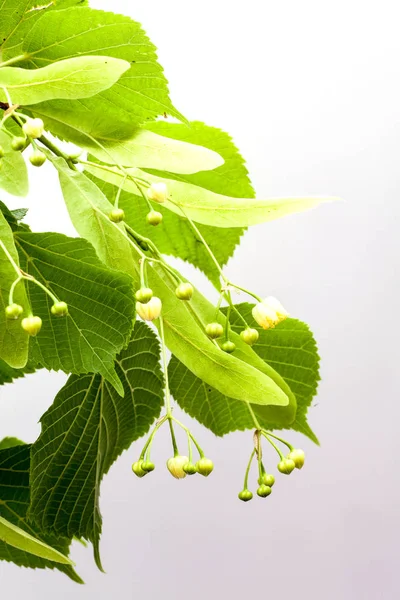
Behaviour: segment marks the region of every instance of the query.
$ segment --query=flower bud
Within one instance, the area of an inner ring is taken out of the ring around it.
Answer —
[[[119,209],[114,209],[110,212],[109,217],[110,220],[115,223],[119,223],[125,220],[125,213],[123,210],[118,208]]]
[[[178,286],[175,291],[175,293],[178,299],[183,300],[190,300],[193,294],[193,288],[191,284],[187,282],[183,282],[178,285]]]
[[[218,323],[211,323],[207,325],[205,329],[207,335],[212,339],[216,339],[222,336],[224,332],[224,329],[222,325]]]
[[[249,327],[242,331],[241,330],[240,336],[246,344],[250,345],[250,346],[257,342],[259,338],[259,334],[257,330]]]
[[[60,301],[61,302],[56,302],[51,308],[51,312],[53,315],[62,317],[68,315],[68,306],[66,302]]]
[[[275,477],[271,474],[263,473],[258,480],[258,482],[260,486],[263,485],[267,486],[271,488],[274,484],[275,482]]]
[[[180,479],[186,477],[186,473],[183,467],[189,462],[188,457],[180,455],[172,457],[167,461],[167,467],[170,472],[175,478]]]
[[[295,464],[293,460],[286,458],[282,460],[281,460],[278,465],[277,467],[280,472],[284,474],[290,474],[295,468]]]
[[[203,457],[198,460],[196,464],[197,472],[202,475],[206,477],[213,471],[214,467],[212,460],[211,460],[207,458]]]
[[[21,151],[25,148],[26,144],[26,139],[22,137],[14,137],[11,142],[11,146],[12,150],[17,151]]]
[[[292,460],[295,464],[296,469],[300,469],[303,467],[305,460],[305,454],[303,450],[299,449],[294,449],[289,453],[287,458]]]
[[[22,328],[31,336],[36,336],[39,332],[41,328],[42,324],[42,321],[40,317],[36,316],[32,316],[22,319],[21,324]]]
[[[262,301],[253,307],[252,312],[253,317],[258,324],[264,329],[273,328],[279,321],[278,317],[274,310]]]
[[[5,152],[3,147],[0,144],[0,159],[4,157],[5,156]]]
[[[279,319],[279,321],[281,321],[285,319],[289,316],[289,314],[279,301],[279,300],[272,296],[268,296],[264,301],[277,315]]]
[[[34,139],[42,136],[44,129],[44,124],[41,118],[28,118],[22,127],[23,132],[29,137]]]
[[[271,487],[267,486],[268,485],[261,484],[257,490],[257,495],[264,498],[270,495],[272,491]]]
[[[235,351],[236,347],[236,346],[233,342],[228,340],[229,341],[224,342],[221,347],[223,351],[228,353],[232,353]]]
[[[30,155],[29,160],[33,166],[39,167],[43,165],[46,160],[46,157],[44,153],[38,150],[36,150]]]
[[[153,297],[153,293],[152,289],[148,288],[141,288],[135,293],[135,297],[137,301],[143,304],[147,304],[151,299]]]
[[[146,216],[146,220],[149,225],[155,226],[159,225],[162,221],[163,220],[163,216],[160,212],[156,211],[150,211]]]
[[[5,309],[5,314],[7,319],[14,320],[19,318],[19,317],[23,312],[23,307],[15,303],[14,303],[10,305],[8,305]]]
[[[162,306],[161,300],[157,297],[153,296],[150,301],[144,304],[139,302],[136,303],[136,310],[140,317],[144,320],[148,321],[152,321],[156,319],[160,316],[161,312]]]
[[[154,201],[158,203],[164,203],[167,198],[167,185],[163,182],[157,182],[151,184],[147,191],[147,195],[149,199]]]
[[[187,462],[183,467],[184,472],[189,475],[192,475],[197,473],[197,469],[196,465],[190,462]]]
[[[132,464],[132,470],[135,475],[140,478],[146,475],[148,473],[142,468],[143,462],[143,460],[140,460]]]
[[[247,489],[243,489],[238,495],[238,498],[243,501],[246,502],[252,499],[253,497],[253,495],[251,491]]]
[[[141,465],[141,469],[147,473],[152,471],[155,469],[155,465],[153,462],[149,461],[143,461]]]

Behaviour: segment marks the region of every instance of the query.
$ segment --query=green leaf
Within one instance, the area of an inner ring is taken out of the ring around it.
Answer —
[[[42,433],[32,448],[32,469],[31,474],[32,496],[30,516],[43,529],[49,529],[57,535],[84,537],[94,544],[96,563],[102,569],[98,549],[101,530],[101,516],[99,508],[99,497],[101,480],[118,456],[149,429],[150,425],[159,414],[163,400],[163,378],[159,363],[160,348],[155,334],[143,323],[136,322],[130,345],[117,358],[116,369],[124,387],[125,395],[123,401],[100,375],[72,376],[56,397],[53,404],[41,419]]]
[[[167,83],[161,67],[157,62],[155,48],[144,33],[139,24],[124,16],[87,8],[73,8],[45,14],[31,30],[25,41],[24,49],[30,57],[26,62],[27,66],[34,67],[57,60],[78,56],[83,53],[104,55],[126,60],[131,64],[130,68],[113,87],[90,100],[71,103],[59,100],[39,104],[32,109],[36,115],[42,117],[47,127],[57,136],[68,139],[82,146],[90,144],[97,148],[94,138],[108,146],[130,138],[135,134],[138,125],[166,112],[179,119],[184,118],[172,105],[168,95]]]
[[[28,337],[21,327],[20,320],[10,320],[5,318],[5,309],[9,302],[9,295],[10,287],[17,277],[17,274],[1,245],[2,243],[15,263],[19,266],[19,260],[17,251],[14,244],[14,240],[12,231],[7,221],[2,212],[0,212],[0,325],[0,358],[13,368],[21,368],[26,365],[28,357]],[[14,294],[14,301],[24,307],[25,311],[29,311],[29,303],[26,294],[23,281],[17,287]]]
[[[253,348],[262,359],[277,371],[291,388],[296,397],[297,403],[296,417],[289,428],[301,432],[318,444],[317,438],[308,425],[306,418],[307,411],[316,392],[319,379],[318,363],[319,358],[315,341],[307,325],[295,319],[288,319],[272,330],[265,331],[253,323],[250,304],[245,303],[235,306],[248,323],[259,331],[259,340]],[[173,356],[169,365],[170,385],[172,394],[180,406],[189,414],[218,435],[223,435],[232,431],[254,428],[254,422],[247,408],[241,403],[219,392],[195,376]],[[282,429],[282,424],[270,415],[261,413],[258,406],[253,404],[252,408],[262,426],[268,429]],[[233,331],[239,333],[244,327],[237,314],[233,314],[231,321]]]
[[[31,339],[31,358],[47,369],[63,370],[68,373],[100,373],[122,393],[123,389],[114,369],[114,357],[129,341],[135,310],[131,278],[119,272],[108,269],[99,261],[92,247],[85,240],[72,238],[56,233],[31,233],[19,232],[15,237],[23,270],[44,285],[59,299],[68,303],[69,315],[65,317],[56,317],[51,314],[52,299],[37,285],[29,283],[28,292],[34,315],[42,317],[43,327],[37,337]]]
[[[221,390],[229,390],[229,394],[241,400],[253,402],[277,410],[283,422],[290,422],[294,419],[295,402],[287,393],[291,391],[273,369],[266,370],[265,363],[243,343],[238,345],[239,358],[221,351],[205,334],[204,329],[205,324],[214,318],[215,308],[197,292],[190,304],[178,301],[175,294],[176,281],[156,264],[148,267],[149,283],[155,294],[161,298],[163,305],[166,344],[172,352],[199,376]],[[139,262],[143,254],[135,245],[130,246],[132,257],[128,265],[126,261],[115,262],[112,257],[112,253],[105,253],[104,248],[126,244],[127,238],[122,227],[91,227],[89,221],[81,216],[78,210],[70,210],[70,215],[75,228],[92,243],[98,253],[109,267],[121,269],[132,276],[136,289],[140,287]],[[98,216],[103,215],[102,223],[110,222],[108,218],[112,205],[105,206],[105,197],[92,182],[89,201],[87,194],[80,197],[83,204],[88,200]]]
[[[14,437],[4,437],[0,442],[0,450],[5,450],[3,449],[11,448],[17,446],[23,445],[26,443]]]
[[[154,175],[137,168],[126,168],[127,172],[131,178],[137,178],[151,182],[165,182],[168,187],[169,199],[165,202],[164,206],[180,216],[184,215],[199,223],[222,228],[245,227],[277,219],[297,212],[301,212],[317,206],[323,202],[334,200],[334,198],[312,198],[276,198],[265,200],[261,200],[250,198],[237,198],[215,193],[199,186]],[[86,165],[85,169],[92,174],[101,179],[116,186],[122,186],[124,190],[133,194],[137,194],[136,184],[130,179],[125,177],[117,167],[109,167],[105,170],[99,165]]]
[[[13,151],[11,147],[11,138],[4,129],[0,131],[0,145],[3,149],[5,153],[4,157],[1,159],[0,172],[0,188],[4,190],[8,193],[15,196],[26,196],[28,192],[28,175],[25,162],[20,152]]]
[[[31,445],[21,444],[0,449],[0,518],[7,521],[22,531],[21,537],[17,539],[17,547],[14,538],[8,540],[15,543],[12,545],[0,540],[0,559],[15,563],[19,566],[42,569],[47,568],[60,570],[76,582],[83,583],[81,579],[70,565],[71,563],[67,557],[71,539],[57,537],[43,532],[26,518],[30,500],[29,475]],[[61,555],[66,564],[55,562],[46,558],[47,552],[45,544]],[[32,536],[37,542],[31,542],[27,535]],[[45,556],[36,555],[36,549]],[[6,532],[6,536],[11,534]]]
[[[111,87],[129,67],[129,62],[108,57],[96,56],[83,56],[60,61],[38,69],[33,70],[16,67],[4,67],[0,69],[0,101],[7,102],[9,98],[2,88],[6,88],[14,104],[29,105],[53,99],[67,99],[71,100],[90,97],[105,89]]]
[[[0,359],[0,385],[7,383],[11,383],[15,379],[23,377],[27,374],[35,372],[36,368],[35,364],[31,361],[28,361],[24,368],[17,369],[9,366],[6,362]]]

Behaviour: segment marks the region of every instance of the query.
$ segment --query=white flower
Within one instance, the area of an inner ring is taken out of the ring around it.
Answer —
[[[22,127],[23,132],[29,137],[36,139],[42,136],[44,129],[44,124],[41,118],[28,118]]]
[[[162,304],[161,300],[157,297],[153,297],[145,304],[138,302],[136,304],[136,310],[140,317],[144,320],[148,321],[152,321],[158,318],[161,314]]]
[[[159,182],[157,183],[152,183],[150,187],[149,187],[147,191],[147,195],[149,199],[159,203],[163,203],[166,201],[168,192],[167,185],[163,182]]]
[[[283,320],[289,316],[289,314],[279,301],[275,297],[271,296],[268,296],[264,301],[271,309],[275,311],[280,321]]]
[[[274,327],[279,321],[278,316],[275,311],[271,308],[263,301],[253,307],[252,312],[253,317],[258,324],[264,329],[268,329]]]

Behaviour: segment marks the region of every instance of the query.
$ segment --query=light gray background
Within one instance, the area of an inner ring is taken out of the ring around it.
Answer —
[[[129,470],[141,443],[127,451],[104,480],[101,498],[104,526],[102,554],[107,576],[96,571],[89,550],[76,545],[72,552],[87,586],[79,587],[56,572],[21,570],[4,562],[0,564],[1,596],[19,599],[164,599],[168,600],[267,597],[306,600],[390,600],[398,598],[399,522],[398,430],[400,414],[396,370],[400,357],[398,348],[399,264],[399,107],[398,60],[400,48],[396,2],[294,0],[233,2],[210,0],[195,3],[182,0],[134,2],[93,0],[92,6],[124,12],[141,21],[156,45],[170,81],[172,99],[188,118],[199,119],[228,130],[242,150],[260,197],[290,194],[335,194],[345,201],[253,229],[243,241],[228,269],[231,278],[265,295],[272,293],[282,299],[293,315],[310,322],[318,340],[322,357],[322,382],[309,420],[322,440],[320,449],[295,434],[290,436],[308,452],[304,471],[279,477],[271,497],[245,504],[236,500],[252,439],[249,432],[218,439],[193,422],[193,427],[217,465],[208,481],[198,477],[177,482],[162,467],[171,450],[165,432],[156,442],[157,471],[140,481]],[[38,374],[1,390],[0,438],[10,433],[32,442],[39,432],[37,421],[65,379],[61,374]],[[35,171],[30,223],[41,231],[52,228],[68,232],[54,174],[54,188],[42,187],[42,172]],[[211,292],[203,277],[188,269],[196,284]]]

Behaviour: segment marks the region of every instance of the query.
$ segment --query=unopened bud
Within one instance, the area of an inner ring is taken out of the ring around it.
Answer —
[[[192,475],[197,473],[197,469],[196,465],[190,462],[187,462],[183,467],[184,472],[188,475]]]
[[[38,167],[42,166],[46,160],[46,157],[44,153],[39,150],[35,150],[29,157],[29,160],[33,166]]]
[[[245,502],[250,501],[253,497],[253,495],[251,491],[247,489],[243,489],[238,495],[238,498],[243,501]]]
[[[11,146],[12,150],[17,151],[21,151],[25,148],[26,144],[26,139],[22,137],[14,137],[11,142]]]
[[[178,285],[178,286],[175,291],[176,296],[181,300],[190,300],[193,295],[193,288],[191,284],[187,282],[183,282]]]
[[[109,214],[109,218],[112,222],[117,223],[123,222],[125,218],[125,214],[124,210],[117,208],[119,209],[113,209]]]
[[[51,312],[53,315],[62,317],[68,315],[68,306],[65,302],[61,301],[60,302],[56,302],[51,308]]]
[[[155,469],[155,465],[153,462],[149,461],[143,461],[141,465],[142,470],[146,472],[146,473],[151,472]]]
[[[144,320],[148,321],[152,321],[158,318],[161,314],[162,304],[161,300],[157,297],[153,296],[150,301],[145,304],[138,302],[136,304],[136,310],[139,316]]]
[[[162,221],[163,220],[163,216],[160,212],[156,211],[150,211],[146,216],[146,220],[149,225],[155,226],[159,225]]]
[[[8,305],[5,309],[5,314],[7,319],[14,320],[19,318],[19,317],[23,312],[23,307],[15,303],[14,303],[10,305]]]
[[[147,195],[149,199],[154,201],[158,203],[163,203],[166,201],[168,192],[166,184],[163,182],[156,182],[151,184],[147,191]]]
[[[137,301],[143,304],[147,304],[151,299],[153,297],[153,293],[152,289],[148,288],[141,288],[135,293],[135,297]]]
[[[44,124],[41,118],[28,118],[22,127],[23,132],[29,137],[34,139],[42,136],[44,129]]]
[[[222,325],[218,323],[211,323],[207,325],[205,329],[207,335],[212,339],[216,339],[222,336],[224,332],[224,329]]]
[[[189,462],[188,457],[180,455],[172,457],[167,461],[167,467],[170,473],[176,478],[181,479],[186,477],[186,473],[183,467]]]
[[[132,470],[135,475],[140,478],[146,475],[148,473],[142,468],[143,462],[143,460],[140,460],[132,464]]]
[[[292,460],[295,464],[296,469],[300,469],[303,467],[305,460],[305,454],[303,450],[299,449],[294,449],[289,453],[287,458]]]
[[[227,341],[223,343],[221,347],[223,351],[228,353],[232,353],[235,351],[236,347],[236,345],[231,341]]]
[[[203,457],[197,461],[196,465],[198,473],[206,477],[213,471],[214,467],[213,461],[207,458]]]
[[[258,480],[258,482],[260,486],[263,485],[270,487],[272,487],[274,485],[275,481],[275,477],[271,474],[263,473]]]
[[[40,317],[36,316],[32,316],[22,319],[21,324],[22,328],[31,336],[36,336],[39,332],[41,328],[42,324],[42,321]]]
[[[257,342],[259,338],[259,334],[257,330],[253,328],[246,328],[245,330],[241,331],[240,336],[246,344],[250,345],[250,346]]]
[[[286,459],[281,460],[278,465],[277,467],[280,472],[284,474],[289,474],[294,470],[296,465],[295,465],[294,461],[288,458],[284,458]]]

